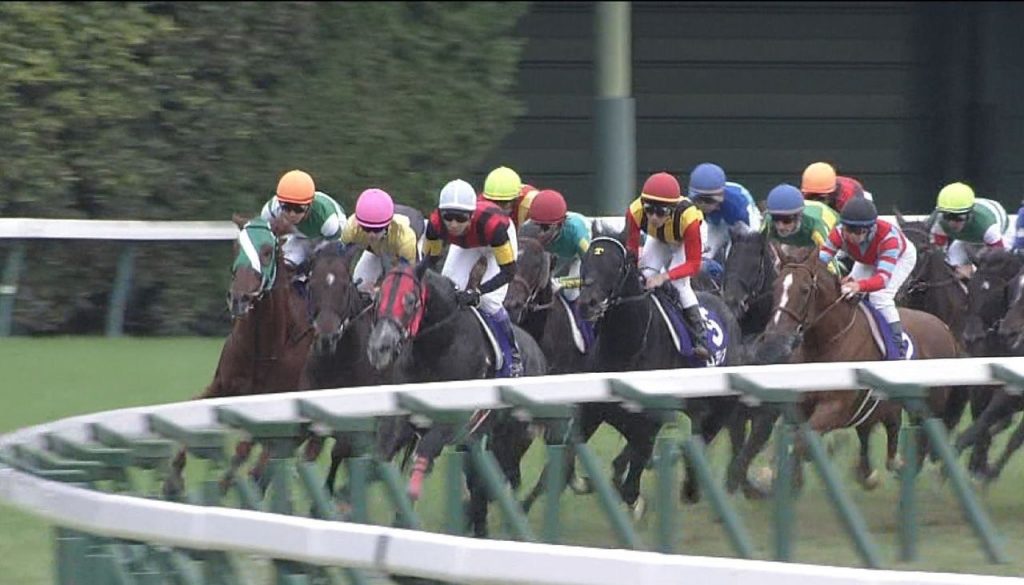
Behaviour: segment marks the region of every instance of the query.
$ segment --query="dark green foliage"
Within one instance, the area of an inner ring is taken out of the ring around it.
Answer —
[[[360,191],[373,185],[387,189],[401,202],[427,210],[445,181],[468,172],[501,141],[521,107],[511,96],[522,42],[510,34],[526,7],[524,3],[150,3],[0,3],[0,209],[0,216],[66,218],[228,220],[233,212],[256,214],[285,170],[303,168],[350,212]],[[223,297],[228,280],[229,242],[200,244],[142,244],[137,257],[135,287],[126,324],[130,333],[225,332]],[[120,245],[107,242],[35,242],[29,244],[29,260],[16,303],[16,328],[22,332],[100,332]]]

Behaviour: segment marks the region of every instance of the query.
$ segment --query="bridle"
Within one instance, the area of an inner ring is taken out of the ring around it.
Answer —
[[[626,296],[620,296],[630,274],[630,267],[628,261],[628,256],[625,246],[617,239],[606,236],[601,236],[591,240],[590,250],[594,251],[596,243],[609,242],[621,253],[622,258],[616,283],[606,299],[601,302],[597,318],[599,319],[611,308],[618,305],[642,300],[652,294],[653,289],[645,290],[636,295]],[[581,266],[581,276],[582,286],[586,287],[594,282],[585,275],[585,273]]]
[[[537,296],[542,292],[550,288],[550,272],[536,285],[532,285],[517,271],[509,285],[509,289],[515,284],[519,284],[526,292],[526,298],[524,302],[524,310],[528,312],[537,312],[549,309],[554,303],[554,298],[552,295],[552,300],[546,303],[536,303]],[[535,238],[524,238],[520,242],[532,241],[537,243],[541,253],[545,253],[543,248]]]
[[[751,288],[744,287],[744,291],[742,297],[737,301],[737,305],[744,314],[751,306],[758,302],[763,298],[772,294],[772,291],[767,282],[768,264],[772,262],[771,258],[766,254],[769,244],[765,241],[764,246],[765,252],[761,252],[756,276],[755,283]],[[755,295],[751,292],[756,290],[761,291]]]
[[[801,335],[806,331],[813,329],[830,311],[844,300],[842,293],[809,323],[805,323],[810,313],[811,308],[815,306],[816,298],[819,288],[818,276],[814,269],[801,262],[783,264],[779,272],[780,279],[788,268],[805,271],[810,275],[811,285],[811,291],[808,301],[804,305],[803,315],[799,315],[794,311],[783,305],[775,307],[775,313],[783,313],[792,318],[797,324],[796,331],[797,335]],[[850,322],[841,330],[826,341],[823,347],[829,347],[833,341],[847,332],[856,321],[856,310],[852,315]]]

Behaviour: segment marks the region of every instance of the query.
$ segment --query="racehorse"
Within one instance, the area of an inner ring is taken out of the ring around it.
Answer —
[[[427,268],[426,261],[416,266],[399,265],[388,272],[380,288],[376,322],[371,332],[368,349],[369,359],[378,370],[394,366],[394,383],[481,379],[492,378],[495,373],[495,359],[489,350],[490,344],[481,324],[471,309],[457,306],[454,285],[449,279]],[[519,463],[531,442],[526,424],[502,412],[475,412],[467,432],[475,441],[489,433],[488,448],[492,449],[514,490],[520,484]],[[418,497],[423,477],[446,444],[452,441],[457,431],[450,425],[434,423],[416,445],[416,458],[409,488],[414,500]],[[475,536],[485,536],[487,532],[487,506],[490,496],[473,466],[466,466],[466,476],[470,497],[468,518]],[[519,328],[514,326],[526,375],[544,375],[547,371],[547,361],[535,340]]]
[[[917,261],[915,266],[897,296],[897,305],[930,313],[940,318],[952,331],[957,340],[963,341],[963,333],[965,322],[964,308],[968,302],[968,292],[966,287],[946,261],[945,250],[940,246],[931,245],[927,224],[922,221],[907,221],[897,211],[896,218],[904,234],[914,245],[917,250]]]
[[[818,252],[815,248],[797,249],[787,256],[780,246],[772,244],[773,252],[778,258],[777,275],[773,285],[774,314],[757,349],[757,363],[873,361],[885,358],[872,336],[868,315],[852,303],[846,302],[840,292],[840,280],[818,259]],[[895,402],[880,400],[874,407],[869,390],[823,391],[806,393],[801,402],[803,413],[811,429],[822,434],[832,430],[854,426],[860,439],[861,449],[858,467],[858,479],[869,488],[877,483],[868,456],[870,432],[877,423],[883,423],[887,436],[887,469],[894,470],[901,466],[897,457],[898,433],[901,422],[901,406]],[[959,357],[960,350],[949,329],[936,316],[923,312],[900,308],[902,327],[913,339],[917,357],[923,359]],[[935,388],[929,395],[928,404],[934,414],[943,414],[949,388]],[[797,441],[796,461],[802,461],[805,447],[802,441]],[[795,476],[798,486],[802,484],[802,465],[797,465]],[[944,418],[948,430],[957,422]],[[925,445],[919,454],[922,458],[927,450]]]
[[[316,338],[310,349],[299,383],[299,390],[379,385],[389,382],[389,372],[379,372],[370,362],[366,351],[374,317],[372,299],[361,294],[352,278],[352,264],[361,251],[359,246],[346,246],[332,242],[319,245],[313,254],[308,285]],[[390,461],[403,446],[412,446],[412,433],[398,434],[393,418],[382,420],[379,430],[376,456],[383,461]],[[338,434],[331,452],[331,463],[326,482],[327,493],[333,493],[338,468],[344,460],[356,454],[350,435]],[[323,445],[323,436],[312,436],[307,444],[305,454],[306,460],[316,460]]]
[[[662,318],[650,291],[644,291],[636,257],[628,252],[619,237],[601,236],[593,239],[581,267],[583,286],[578,300],[584,318],[594,322],[597,334],[595,344],[590,353],[591,371],[624,371],[695,367],[701,365],[677,351],[669,327]],[[634,432],[644,439],[628,443],[628,470],[621,482],[616,474],[617,487],[624,501],[635,511],[638,502],[641,474],[650,459],[655,439],[662,424],[657,418],[644,414],[644,427]],[[691,430],[709,443],[725,425],[735,421],[737,397],[689,399],[684,410],[691,421]],[[697,297],[703,307],[717,314],[725,324],[724,330],[713,324],[713,335],[727,337],[728,345],[721,365],[735,365],[739,359],[740,335],[739,325],[721,299],[713,294],[698,292]],[[698,495],[695,474],[687,461],[688,471],[682,494],[686,501],[697,501]],[[621,409],[617,404],[603,403],[601,417],[609,421],[620,415]],[[592,422],[590,426],[579,429],[581,440],[587,441],[598,426]],[[737,441],[734,445],[734,455],[741,445]],[[737,471],[730,465],[730,478]],[[736,481],[747,482],[745,477]]]
[[[723,286],[723,298],[740,325],[745,338],[758,335],[764,330],[771,315],[772,305],[772,283],[775,277],[774,266],[766,236],[760,232],[749,232],[745,234],[734,234],[729,252],[726,258]]]
[[[225,341],[212,382],[196,399],[289,391],[297,389],[301,371],[313,339],[313,327],[309,324],[304,300],[300,298],[291,284],[291,269],[278,252],[278,238],[289,230],[279,219],[269,223],[257,217],[242,224],[240,216],[233,219],[241,229],[234,246],[236,255],[232,268],[233,276],[228,295],[228,305],[233,322],[231,331]],[[164,484],[164,494],[173,497],[183,490],[182,471],[186,462],[186,451],[182,448],[175,457],[168,477]],[[251,441],[242,441],[237,446],[230,475],[245,461],[252,446]],[[265,462],[264,456],[254,474],[259,476],[259,470]]]

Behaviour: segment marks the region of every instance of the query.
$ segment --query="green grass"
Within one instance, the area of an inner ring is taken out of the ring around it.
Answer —
[[[5,364],[0,408],[0,433],[77,414],[131,406],[187,400],[202,390],[212,377],[222,339],[142,339],[56,338],[0,340],[0,363]],[[1014,561],[1006,565],[988,564],[950,489],[931,469],[922,474],[919,487],[920,563],[898,563],[897,516],[898,483],[887,473],[881,488],[867,493],[849,480],[857,443],[851,433],[834,458],[848,491],[864,515],[887,564],[893,568],[1012,575],[1024,575],[1024,502],[1018,490],[1024,475],[1024,465],[1015,459],[1001,480],[982,495],[986,505]],[[0,507],[0,582],[33,585],[52,584],[52,540],[48,525],[9,507]],[[817,478],[808,465],[808,483],[797,504],[795,559],[804,562],[858,566],[858,559]],[[616,546],[613,534],[594,496],[563,496],[562,532],[568,543],[598,546]],[[690,555],[732,555],[731,549],[707,502],[677,509],[681,535],[677,549]],[[771,558],[771,502],[732,500],[752,535],[759,558]],[[429,529],[440,530],[444,523],[441,489],[441,466],[427,481],[427,492],[418,509]],[[650,504],[647,517],[639,526],[640,537],[651,547],[655,541],[654,476],[646,473],[643,487]],[[591,444],[602,460],[608,463],[623,443],[614,432],[602,429]],[[538,441],[527,455],[523,483],[533,485],[544,457]],[[716,473],[723,473],[729,442],[723,437],[708,449]],[[378,487],[372,489],[374,521],[387,522],[389,517]],[[529,516],[535,532],[540,535],[543,517],[543,498]],[[882,463],[883,436],[876,432],[873,445],[874,461]],[[492,507],[492,528],[501,533],[501,513]],[[200,466],[189,466],[190,482],[198,481]],[[1001,436],[992,450],[995,455],[1006,440]]]

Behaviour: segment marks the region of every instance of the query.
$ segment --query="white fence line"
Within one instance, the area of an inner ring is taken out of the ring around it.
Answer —
[[[842,568],[536,544],[490,541],[221,508],[199,507],[96,492],[42,479],[0,466],[0,498],[56,523],[112,537],[143,540],[187,548],[237,551],[313,563],[366,568],[465,583],[580,585],[658,585],[678,582],[684,575],[695,582],[726,585],[748,577],[770,585],[871,584],[883,583],[989,585],[1024,582],[1020,579]],[[798,392],[859,388],[857,370],[866,370],[890,382],[930,385],[966,385],[999,384],[991,368],[997,364],[1024,375],[1024,358],[975,358],[892,362],[849,362],[571,375],[339,389],[215,399],[134,408],[84,415],[23,429],[0,438],[0,449],[19,443],[43,447],[48,433],[88,443],[90,423],[102,423],[133,438],[149,437],[147,415],[161,415],[189,429],[217,428],[216,407],[228,406],[260,422],[299,419],[299,400],[308,401],[337,416],[367,416],[403,414],[398,397],[403,393],[438,409],[503,408],[499,388],[505,385],[538,402],[561,403],[620,400],[612,392],[612,380],[623,380],[644,394],[691,397],[733,394],[730,373],[769,388]]]
[[[151,241],[184,240],[233,240],[237,235],[238,228],[231,221],[148,221],[126,220],[89,220],[22,218],[0,218],[0,239],[85,239]],[[616,229],[623,229],[624,216],[606,216],[594,218]],[[927,215],[904,216],[909,220],[925,220]],[[881,216],[893,222],[894,216]],[[1015,214],[1009,217],[1011,222],[1015,222]]]

